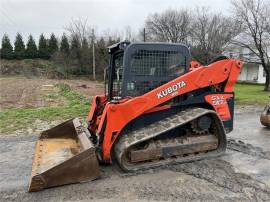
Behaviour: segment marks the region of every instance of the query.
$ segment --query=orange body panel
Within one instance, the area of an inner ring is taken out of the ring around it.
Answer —
[[[226,121],[231,119],[231,116],[228,104],[227,105],[227,100],[232,97],[233,97],[233,94],[213,94],[205,96],[206,103],[207,102],[213,106],[213,107],[220,117],[222,121]]]
[[[103,136],[103,141],[100,146],[101,146],[103,152],[102,157],[104,161],[110,162],[111,158],[110,154],[113,144],[124,127],[131,121],[143,114],[152,110],[157,106],[156,110],[163,110],[158,108],[160,104],[164,103],[169,100],[180,95],[205,87],[217,85],[223,82],[226,82],[225,88],[225,92],[232,92],[233,86],[242,67],[242,61],[230,59],[218,61],[207,66],[201,66],[194,68],[189,72],[157,88],[141,96],[126,99],[120,103],[115,104],[109,102],[105,104],[102,115],[100,114],[98,128],[96,133]],[[230,115],[224,105],[213,107],[219,111],[222,119],[228,119]],[[94,110],[91,108],[88,118],[89,122],[93,116]],[[213,104],[210,96],[209,98],[205,98],[208,103]],[[105,130],[104,128],[105,120],[107,120]],[[94,108],[95,105],[91,106]]]
[[[90,132],[94,132],[96,131],[98,126],[100,122],[101,114],[103,113],[104,107],[103,107],[107,102],[105,95],[101,95],[99,96],[94,96],[92,101],[92,105],[90,107],[89,114],[88,112],[87,120],[89,124],[89,128]]]
[[[191,71],[201,66],[201,65],[198,61],[192,60],[190,64],[190,69]]]

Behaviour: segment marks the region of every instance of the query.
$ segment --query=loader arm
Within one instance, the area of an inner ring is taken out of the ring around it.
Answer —
[[[225,86],[224,91],[229,93],[233,91],[233,86],[236,81],[242,66],[242,61],[231,59],[218,61],[207,66],[201,66],[147,93],[141,96],[123,99],[117,103],[108,102],[105,106],[103,113],[100,120],[97,132],[102,140],[100,144],[102,152],[102,159],[107,162],[111,162],[111,155],[110,155],[112,147],[115,141],[124,127],[131,121],[148,111],[176,97],[201,88],[217,85],[225,82]],[[228,111],[228,105],[224,104],[225,109],[223,109]],[[220,113],[223,111],[219,109]]]

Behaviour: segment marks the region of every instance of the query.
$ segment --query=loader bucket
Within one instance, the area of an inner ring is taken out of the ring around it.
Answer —
[[[90,134],[88,130],[84,127],[83,127],[78,118],[75,118],[67,121],[55,127],[41,133],[39,140],[37,141],[34,158],[33,160],[32,171],[29,187],[29,192],[38,191],[47,188],[67,184],[83,182],[93,180],[99,177],[100,174],[99,167],[95,152],[95,148],[93,144],[88,138]]]

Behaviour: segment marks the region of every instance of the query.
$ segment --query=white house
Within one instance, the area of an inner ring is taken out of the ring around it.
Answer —
[[[241,60],[245,63],[240,74],[238,78],[238,81],[242,81],[252,83],[257,83],[261,84],[265,83],[266,79],[266,75],[265,71],[264,71],[259,59],[254,53],[247,48],[239,47],[232,45],[230,45],[226,47],[224,52],[222,53],[225,55],[230,58],[236,58]]]

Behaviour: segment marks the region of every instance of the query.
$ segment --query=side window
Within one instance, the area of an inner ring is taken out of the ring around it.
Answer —
[[[123,53],[118,53],[120,54],[116,54],[113,59],[113,63],[112,78],[112,97],[117,97],[121,96],[121,91],[123,76]]]

